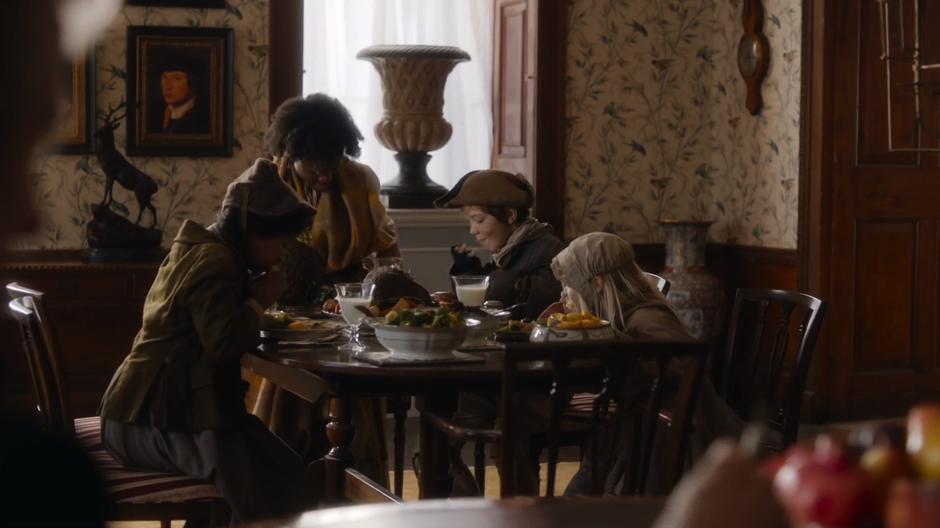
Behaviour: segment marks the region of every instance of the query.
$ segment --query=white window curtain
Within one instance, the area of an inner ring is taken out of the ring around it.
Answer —
[[[420,44],[457,46],[470,54],[472,61],[458,64],[448,78],[445,89],[444,118],[453,125],[453,136],[442,149],[432,152],[427,174],[436,182],[449,188],[467,171],[489,167],[492,140],[491,81],[492,2],[488,0],[306,0],[304,6],[304,65],[303,90],[305,94],[323,92],[338,98],[348,108],[364,136],[360,160],[371,166],[382,181],[392,179],[399,171],[393,152],[379,144],[372,130],[382,115],[382,90],[378,74],[370,63],[354,58],[360,49],[377,44]]]

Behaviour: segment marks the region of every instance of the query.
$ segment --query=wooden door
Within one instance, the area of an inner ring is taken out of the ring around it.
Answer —
[[[831,302],[820,382],[832,419],[902,415],[912,403],[940,396],[938,357],[940,242],[940,171],[936,152],[889,151],[889,133],[896,148],[940,148],[940,70],[924,70],[921,75],[921,127],[916,125],[912,60],[894,60],[891,71],[892,94],[888,101],[888,75],[882,55],[879,4],[872,0],[816,1],[814,32],[826,25],[823,51],[815,53],[825,67],[810,72],[815,88],[824,87],[810,106],[820,142],[809,147],[817,162],[808,189],[812,236],[809,241],[811,286],[815,285]],[[940,6],[931,0],[920,0],[920,49],[923,62],[940,62]],[[903,10],[892,1],[890,54],[911,56],[914,46],[914,0],[903,0]],[[898,22],[903,15],[905,26],[903,32]]]
[[[523,174],[536,189],[535,215],[553,225],[557,235],[561,236],[564,222],[565,75],[567,12],[567,2],[551,0],[493,0],[494,17],[492,106],[493,112],[493,134],[492,167]]]

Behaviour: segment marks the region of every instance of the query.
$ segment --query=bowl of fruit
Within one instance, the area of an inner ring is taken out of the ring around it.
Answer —
[[[529,340],[533,342],[568,341],[610,339],[614,338],[615,334],[609,322],[601,319],[595,315],[586,312],[554,313],[546,319],[536,323],[530,333]]]
[[[916,406],[909,411],[906,423],[895,421],[867,422],[852,432],[847,445],[840,439],[831,435],[821,435],[811,444],[798,444],[766,462],[764,472],[772,479],[775,494],[788,513],[794,526],[882,526],[886,528],[940,527],[940,404],[929,403]]]
[[[376,337],[380,344],[391,352],[392,357],[413,360],[428,360],[452,357],[454,349],[462,344],[466,337],[468,326],[458,313],[444,308],[416,307],[408,309],[389,311],[383,319],[372,320],[371,324],[375,331]]]

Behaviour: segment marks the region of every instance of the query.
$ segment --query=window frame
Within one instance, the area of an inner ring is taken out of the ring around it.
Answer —
[[[567,57],[567,2],[551,0],[526,0],[537,3],[537,62],[535,120],[536,124],[534,185],[536,189],[535,217],[552,225],[560,238],[564,236],[565,196],[565,150],[567,129],[566,120],[566,60],[558,60]],[[303,69],[303,0],[271,0],[269,6],[269,117],[285,99],[301,94]]]

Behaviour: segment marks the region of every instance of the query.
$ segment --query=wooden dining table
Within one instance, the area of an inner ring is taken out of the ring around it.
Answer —
[[[350,398],[361,397],[417,396],[417,407],[420,412],[432,412],[440,416],[449,416],[456,410],[458,394],[462,392],[498,393],[503,367],[503,351],[495,349],[474,352],[481,362],[425,365],[417,364],[382,366],[357,360],[348,352],[339,350],[338,345],[296,346],[269,342],[261,345],[255,352],[243,356],[243,367],[307,401],[315,403],[324,397],[330,398],[329,419],[325,429],[332,448],[321,461],[324,473],[324,498],[327,503],[341,502],[343,497],[345,470],[353,466],[349,445],[355,433],[350,415]],[[419,490],[421,499],[444,498],[451,492],[448,474],[448,438],[426,420],[421,419],[419,432],[420,454]],[[526,371],[527,384],[544,384],[546,392],[551,384],[552,368],[541,364],[531,364]],[[596,364],[586,364],[581,368],[572,369],[570,373],[586,381],[600,379],[604,371]],[[385,350],[372,338],[364,338],[363,342],[371,352]]]
[[[650,528],[665,505],[665,498],[576,498],[572,499],[514,498],[504,500],[470,499],[434,500],[402,504],[349,506],[308,512],[296,516],[251,524],[251,528],[460,528],[502,528],[515,527],[538,528],[565,528],[577,526],[596,528]]]

